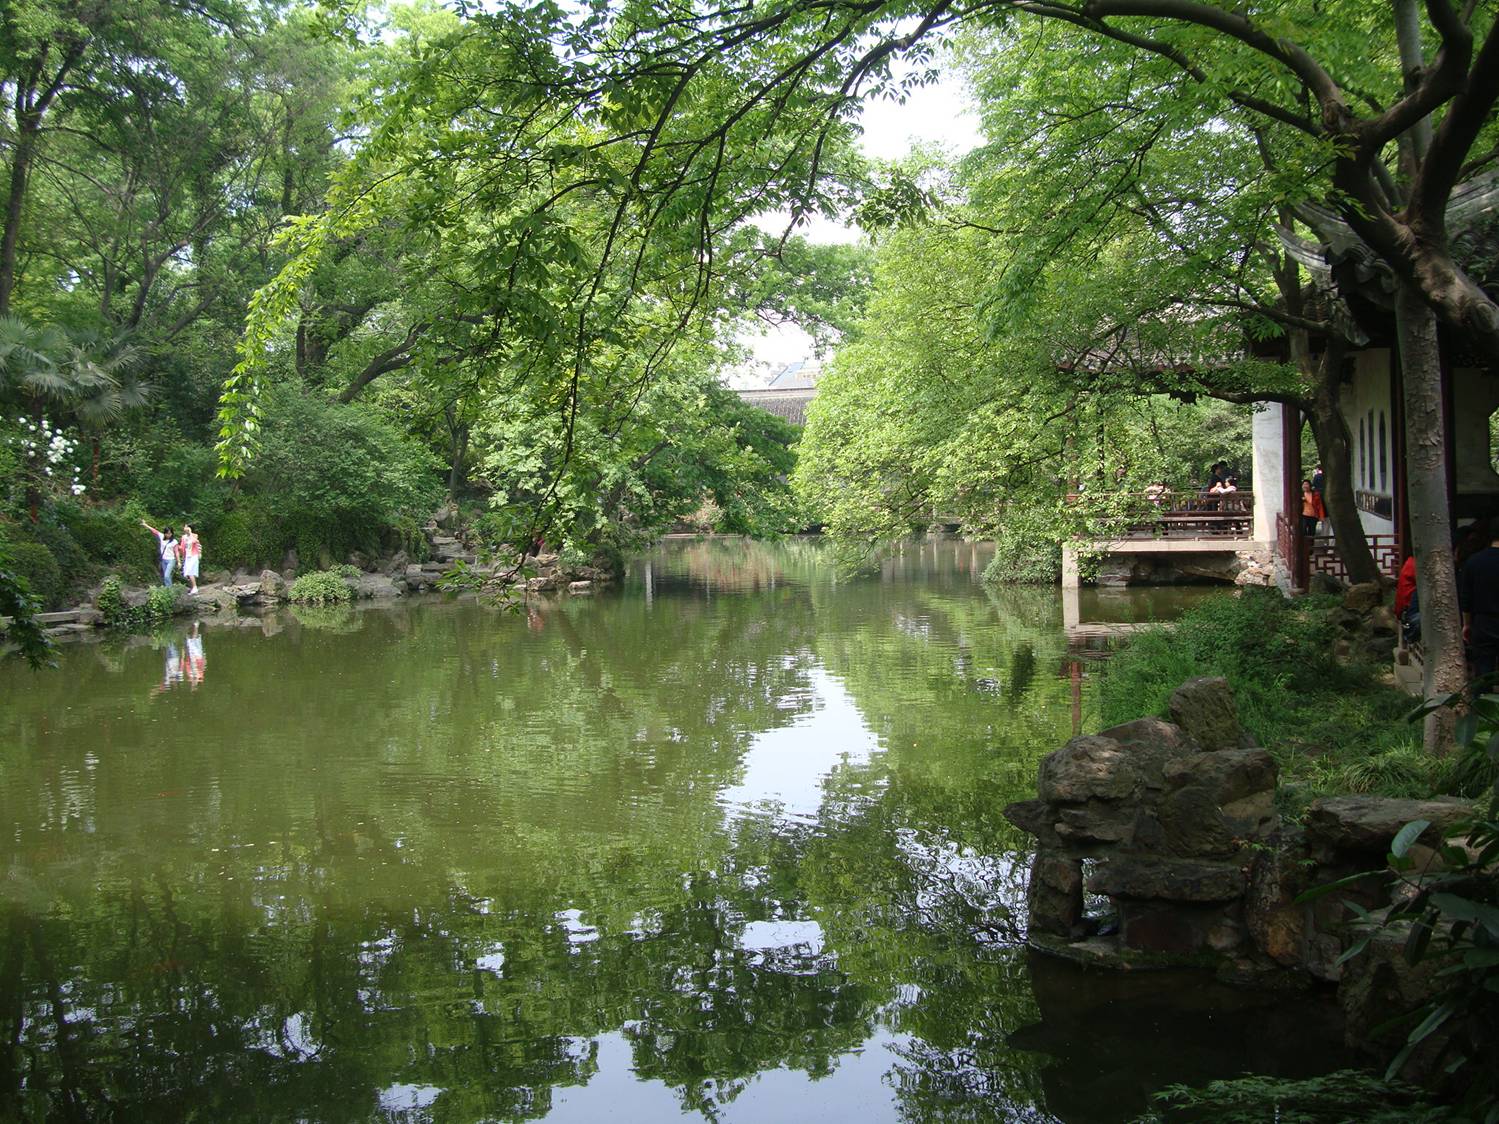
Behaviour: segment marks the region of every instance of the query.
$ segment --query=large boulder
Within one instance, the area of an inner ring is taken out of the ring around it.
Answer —
[[[1038,794],[1041,800],[1051,804],[1081,804],[1090,800],[1119,801],[1134,795],[1142,778],[1132,763],[1130,752],[1110,737],[1079,735],[1041,761],[1038,778]]]
[[[1117,901],[1120,945],[1131,952],[1149,954],[1157,964],[1207,964],[1219,962],[1222,956],[1239,951],[1244,943],[1244,932],[1234,903],[1194,903],[1121,897]]]
[[[1295,901],[1309,886],[1308,869],[1304,861],[1304,842],[1300,828],[1289,828],[1277,834],[1269,846],[1256,853],[1251,868],[1245,904],[1245,919],[1251,938],[1260,953],[1284,967],[1295,967],[1303,962],[1307,954],[1309,906]]]
[[[1033,859],[1027,889],[1028,929],[1069,939],[1080,934],[1084,913],[1083,879],[1080,861],[1049,848],[1040,848]]]
[[[1198,677],[1185,682],[1172,694],[1168,706],[1172,722],[1205,751],[1215,751],[1240,748],[1243,738],[1232,691],[1226,679],[1219,677]]]
[[[1172,859],[1141,855],[1117,855],[1100,864],[1088,880],[1087,887],[1091,892],[1117,897],[1195,903],[1230,902],[1243,894],[1248,879],[1243,864],[1235,862],[1216,862],[1191,859]]]
[[[1277,767],[1271,755],[1262,748],[1225,750],[1175,759],[1166,765],[1162,776],[1166,786],[1172,789],[1195,785],[1207,788],[1219,803],[1228,805],[1262,793],[1273,793],[1277,779]]]
[[[380,573],[363,573],[355,580],[354,591],[357,598],[364,599],[388,599],[402,596],[404,591],[391,577]]]
[[[1382,604],[1384,595],[1382,587],[1376,581],[1351,585],[1343,595],[1343,608],[1362,614],[1369,612]]]
[[[265,569],[260,572],[258,586],[258,594],[264,603],[272,603],[287,600],[288,590],[287,582],[281,574],[273,570]]]
[[[1416,820],[1428,820],[1431,825],[1420,837],[1421,842],[1432,846],[1473,814],[1472,802],[1453,797],[1421,800],[1365,796],[1342,796],[1319,799],[1312,804],[1306,817],[1307,839],[1312,846],[1322,851],[1378,859],[1386,855],[1394,837],[1404,825]]]
[[[1054,826],[1055,817],[1051,808],[1045,801],[1035,799],[1026,801],[1014,802],[1006,806],[1002,813],[1005,819],[1022,831],[1037,838],[1042,847],[1055,847],[1060,844]]]
[[[1203,790],[1215,805],[1224,827],[1232,836],[1242,839],[1257,839],[1268,835],[1276,823],[1274,795],[1278,772],[1273,757],[1261,748],[1200,754],[1170,762],[1164,772],[1165,784],[1173,791],[1191,787]]]

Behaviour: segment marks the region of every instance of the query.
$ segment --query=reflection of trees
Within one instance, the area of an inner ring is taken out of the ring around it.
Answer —
[[[1021,886],[1014,834],[997,811],[1032,790],[1036,761],[1069,731],[1068,684],[1053,674],[1065,649],[1054,598],[1025,591],[963,598],[877,576],[835,584],[806,543],[734,561],[758,576],[732,598],[688,592],[555,604],[533,622],[466,604],[358,612],[333,631],[289,618],[275,644],[225,628],[210,632],[216,674],[199,692],[147,698],[159,662],[148,646],[75,651],[63,676],[30,678],[0,720],[0,821],[9,873],[0,900],[0,1098],[22,1119],[184,1118],[370,1120],[394,1085],[441,1090],[428,1111],[435,1120],[540,1118],[559,1089],[596,1079],[599,1035],[622,1032],[639,1078],[665,1081],[686,1108],[711,1118],[765,1070],[786,1066],[819,1076],[880,1029],[900,1040],[890,1083],[909,1121],[1042,1117],[1047,1085],[1084,1071],[1070,1056],[1059,1079],[1010,1041],[1039,1018],[1014,931]],[[752,735],[795,720],[784,700],[806,697],[813,664],[837,676],[881,740],[880,752],[833,772],[816,826],[760,815],[727,822],[715,797],[739,781]],[[746,949],[745,926],[786,920],[819,925],[820,946]],[[678,570],[725,565],[724,543],[695,543]],[[940,583],[967,584],[967,569],[931,552]]]

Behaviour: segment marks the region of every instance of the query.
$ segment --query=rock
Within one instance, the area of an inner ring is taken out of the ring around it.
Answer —
[[[1364,640],[1360,649],[1365,657],[1375,662],[1387,663],[1391,658],[1397,643],[1396,637],[1392,634],[1370,636]]]
[[[1309,887],[1308,869],[1304,862],[1304,837],[1299,827],[1279,832],[1268,847],[1255,855],[1251,867],[1245,905],[1245,917],[1250,936],[1259,952],[1281,966],[1297,966],[1305,958],[1309,908],[1294,899]]]
[[[446,531],[453,532],[457,531],[461,525],[461,515],[456,505],[449,503],[440,507],[433,517],[432,522],[436,527]]]
[[[1232,901],[1243,895],[1247,882],[1246,873],[1241,864],[1190,859],[1172,859],[1138,855],[1117,855],[1100,864],[1087,881],[1089,891],[1110,896],[1177,902],[1203,903]]]
[[[1436,976],[1445,962],[1442,956],[1429,956],[1415,965],[1408,964],[1403,951],[1410,934],[1410,923],[1401,923],[1374,931],[1365,951],[1345,963],[1337,994],[1345,1016],[1345,1036],[1348,1046],[1379,1056],[1382,1065],[1390,1052],[1389,1037],[1375,1032],[1385,1024],[1426,1004],[1437,992],[1444,981]],[[1433,1060],[1439,1057],[1447,1032],[1439,1031],[1426,1040],[1400,1074],[1403,1079],[1419,1081],[1430,1074]]]
[[[189,598],[194,609],[200,613],[213,613],[229,611],[236,609],[240,599],[240,588],[222,585],[200,585],[198,594]],[[250,586],[250,590],[258,594],[259,586]]]
[[[1184,733],[1204,750],[1213,751],[1238,748],[1241,743],[1241,731],[1232,692],[1225,678],[1219,677],[1200,677],[1186,681],[1172,694],[1169,704],[1170,718]]]
[[[1278,775],[1277,766],[1269,753],[1262,749],[1232,749],[1173,760],[1165,767],[1163,778],[1168,787],[1175,789],[1191,785],[1204,786],[1219,804],[1228,805],[1262,793],[1273,793]]]
[[[1384,591],[1378,582],[1369,582],[1351,585],[1344,594],[1343,603],[1344,608],[1363,614],[1369,612],[1383,603]]]
[[[1324,573],[1315,573],[1309,576],[1308,585],[1308,594],[1336,595],[1343,591],[1344,585],[1341,580],[1332,575]]]
[[[579,580],[568,583],[568,591],[573,594],[588,594],[592,592],[593,584],[591,580]]]
[[[283,558],[279,572],[284,576],[295,576],[299,570],[300,562],[298,551],[294,548],[287,551]]]
[[[268,603],[286,600],[288,587],[287,583],[282,575],[273,570],[267,569],[260,573],[258,585],[258,591],[261,598]]]
[[[1399,625],[1393,611],[1390,607],[1381,604],[1370,613],[1367,624],[1373,636],[1386,636],[1393,637],[1397,635],[1399,630]]]
[[[1132,805],[1109,800],[1090,799],[1081,806],[1071,805],[1058,808],[1055,829],[1058,837],[1065,843],[1092,851],[1095,844],[1130,844],[1134,838],[1138,810]]]
[[[1038,791],[1039,798],[1048,803],[1083,803],[1091,799],[1122,800],[1133,794],[1140,784],[1140,775],[1131,763],[1129,752],[1113,739],[1099,736],[1080,736],[1072,739],[1061,748],[1044,758],[1039,768]]]
[[[1024,832],[1037,838],[1043,847],[1057,845],[1051,809],[1045,801],[1035,799],[1008,804],[1003,810],[1002,814],[1006,820]]]
[[[1204,857],[1227,857],[1240,849],[1242,840],[1232,827],[1212,793],[1203,786],[1188,785],[1165,794],[1155,810],[1153,830],[1141,831],[1136,841],[1137,846],[1147,846],[1173,856]]]
[[[1160,788],[1163,783],[1163,772],[1168,763],[1176,758],[1201,753],[1201,748],[1177,726],[1157,718],[1142,718],[1102,731],[1098,736],[1113,739],[1129,752],[1131,763],[1140,774],[1145,785],[1152,788]]]
[[[1306,817],[1307,840],[1314,847],[1335,853],[1384,858],[1394,837],[1405,824],[1421,818],[1432,824],[1419,838],[1424,844],[1436,844],[1457,825],[1473,816],[1473,804],[1453,796],[1425,801],[1371,796],[1344,796],[1319,799],[1311,804]]]
[[[1226,927],[1231,941],[1238,933],[1231,928],[1222,905],[1189,904],[1148,899],[1119,898],[1116,903],[1119,919],[1119,942],[1125,949],[1174,959],[1176,964],[1189,963],[1194,959],[1214,961],[1214,945],[1224,943]]]
[[[259,587],[258,583],[245,582],[221,587],[222,595],[233,598],[236,604],[249,604],[259,597]]]
[[[1355,632],[1363,626],[1366,616],[1361,612],[1346,608],[1335,609],[1327,617],[1333,626],[1344,632]]]
[[[1038,850],[1032,862],[1027,891],[1028,929],[1064,937],[1072,937],[1080,934],[1083,918],[1083,880],[1080,861],[1053,850],[1043,848]]]
[[[354,584],[355,596],[361,599],[386,599],[400,597],[403,591],[391,577],[377,573],[362,573]]]

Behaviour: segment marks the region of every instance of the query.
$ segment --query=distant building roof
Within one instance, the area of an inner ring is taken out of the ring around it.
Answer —
[[[765,410],[798,427],[805,426],[807,405],[817,396],[815,384],[805,388],[788,389],[779,387],[760,389],[742,389],[735,391],[745,403]]]

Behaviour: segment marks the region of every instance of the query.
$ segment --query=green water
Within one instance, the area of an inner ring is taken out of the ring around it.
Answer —
[[[144,1120],[965,1121],[1126,1120],[1158,1085],[1241,1072],[1315,1070],[1334,1028],[1321,1008],[1251,1001],[1189,979],[1091,977],[1031,957],[1023,950],[1023,841],[997,814],[1006,802],[1031,795],[1037,758],[1092,721],[1095,663],[1070,655],[1056,591],[983,591],[984,548],[958,543],[906,547],[872,577],[840,581],[812,544],[673,543],[636,562],[620,592],[505,614],[470,600],[280,615],[133,641],[70,645],[53,673],[0,668],[0,1120]]]

